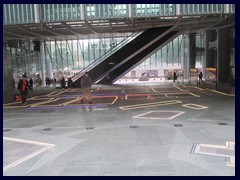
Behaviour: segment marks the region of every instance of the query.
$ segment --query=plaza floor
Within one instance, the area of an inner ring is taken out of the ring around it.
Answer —
[[[3,104],[3,176],[10,176],[111,176],[235,176],[235,96],[208,89],[171,83],[159,83],[154,85],[131,85],[93,86],[92,90],[93,104],[81,103],[82,89],[72,89],[64,91],[57,89],[51,89],[46,92],[36,89],[34,94],[30,92],[27,106],[22,106],[20,102],[11,102]]]

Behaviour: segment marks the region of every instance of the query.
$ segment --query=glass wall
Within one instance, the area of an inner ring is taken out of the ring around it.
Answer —
[[[42,21],[46,22],[57,21],[87,20],[100,19],[122,18],[137,17],[141,17],[176,16],[176,4],[111,4],[3,4],[3,20],[4,24],[32,23]],[[235,13],[235,4],[180,4],[180,14],[183,15],[206,14],[217,14],[226,12],[229,13]]]
[[[42,13],[41,14],[41,18],[45,21],[50,21],[67,20],[79,20],[80,18],[80,13],[81,9],[80,8],[80,4],[41,4],[40,7]]]
[[[133,17],[150,16],[170,16],[175,15],[175,5],[171,4],[133,4],[131,5],[132,11],[132,15]]]
[[[40,52],[27,49],[14,48],[10,47],[4,47],[4,61],[11,61],[12,67],[11,66],[13,78],[15,81],[15,88],[17,84],[17,83],[24,73],[27,76],[28,80],[31,76],[35,81],[35,82],[41,77],[42,69],[41,60],[40,62],[39,53]]]
[[[35,17],[34,4],[3,4],[3,23],[6,24],[11,24],[28,23],[34,23],[35,19]]]
[[[186,45],[184,42],[184,35],[180,35],[160,50],[150,57],[145,61],[138,66],[139,68],[146,67],[162,67],[170,65],[173,66],[181,66],[182,63],[184,58],[184,49],[188,47]]]
[[[117,18],[128,17],[128,11],[127,4],[86,4],[85,7],[85,14],[87,19],[100,19],[113,18]]]
[[[23,73],[33,77],[37,74],[40,74],[40,77],[48,77],[53,78],[60,71],[62,76],[65,74],[71,76],[78,72],[92,63],[98,60],[99,57],[104,55],[107,51],[112,51],[114,47],[125,39],[126,39],[126,34],[117,35],[117,36],[97,38],[89,37],[89,39],[63,40],[61,41],[45,41],[41,43],[41,56],[39,51],[33,51],[33,43],[26,43],[20,48],[11,48],[7,47],[8,51],[8,55],[12,60],[14,75],[16,82]],[[184,34],[177,37],[164,47],[151,56],[135,68],[133,71],[137,72],[140,68],[142,70],[161,69],[182,69],[186,74],[188,70],[189,48],[189,38],[187,34]],[[196,35],[196,68],[201,68],[205,53],[204,52],[205,42],[204,33],[201,32]],[[41,76],[43,71],[45,76]],[[42,70],[44,66],[46,70]]]
[[[46,41],[42,43],[42,49],[44,52],[41,58],[47,64],[51,64],[53,72],[62,71],[69,71],[78,72],[92,63],[97,60],[108,52],[114,50],[112,49],[125,40],[129,33],[122,33],[120,34],[112,35],[112,37],[104,37],[104,35],[100,38],[94,38],[89,35],[89,39],[64,40],[62,41]]]
[[[222,13],[224,8],[224,5],[222,4],[180,4],[180,13],[185,15],[190,14],[207,14]]]

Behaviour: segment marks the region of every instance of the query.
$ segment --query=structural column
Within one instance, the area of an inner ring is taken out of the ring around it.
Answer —
[[[12,60],[10,54],[11,53],[10,50],[4,50],[3,67],[4,67],[3,70],[3,90],[6,91],[13,90],[13,88],[14,90],[12,81],[13,79],[13,69]]]
[[[46,81],[45,83],[46,75],[46,62],[44,61],[46,61],[45,57],[45,53],[44,44],[42,41],[40,44],[40,58],[42,65],[42,67],[41,76],[40,76],[42,80],[42,85],[45,86],[46,86]]]
[[[206,68],[215,68],[216,66],[216,50],[217,46],[216,41],[217,43],[216,31],[214,30],[206,30],[205,35],[206,40],[205,38],[206,45],[205,52],[206,64]]]
[[[183,35],[182,37],[183,39],[182,38],[183,44],[183,60],[182,64],[183,66],[182,68],[184,72],[184,79],[188,79],[189,71],[189,62],[188,64],[189,60],[189,55],[188,55],[190,47],[189,49],[189,40],[188,36]],[[185,50],[186,48],[186,52]]]
[[[230,30],[226,28],[224,29],[219,29],[218,32],[217,37],[218,35],[217,58],[217,89],[222,91],[229,92],[230,90],[230,78],[231,80],[230,73]]]
[[[189,35],[189,44],[190,42],[189,47],[189,57],[190,55],[189,62],[189,67],[190,69],[194,69],[196,64],[196,33],[192,33],[190,34]]]

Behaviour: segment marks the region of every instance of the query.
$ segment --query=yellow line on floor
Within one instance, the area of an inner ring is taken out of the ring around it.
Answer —
[[[196,86],[194,86],[194,88],[204,91],[205,90]]]
[[[154,88],[150,88],[154,91],[152,92],[159,92],[154,89]]]
[[[223,95],[230,96],[234,96],[236,95],[224,93],[216,90],[208,89],[209,90]]]
[[[118,96],[116,96],[116,97],[111,104],[114,104],[118,98]]]
[[[202,97],[199,95],[197,95],[193,93],[189,92],[189,94],[191,94],[193,96],[198,97]]]
[[[174,87],[181,91],[187,91],[189,90],[184,90],[180,88],[175,85],[173,85]]]
[[[152,107],[166,105],[175,104],[182,103],[182,101],[174,100],[169,100],[171,101],[166,101],[151,103],[139,104],[135,105],[123,106],[119,107],[120,109],[125,110],[135,109],[142,108]]]

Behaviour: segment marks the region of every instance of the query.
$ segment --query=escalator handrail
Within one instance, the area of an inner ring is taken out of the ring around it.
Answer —
[[[94,67],[94,65],[98,64],[111,55],[117,51],[122,47],[140,35],[143,32],[135,32],[133,33],[125,39],[120,42],[114,47],[109,50],[104,54],[102,55],[96,60],[91,63],[87,66],[81,70],[73,77],[72,78],[73,82],[74,82],[78,79],[86,72],[90,70]]]

